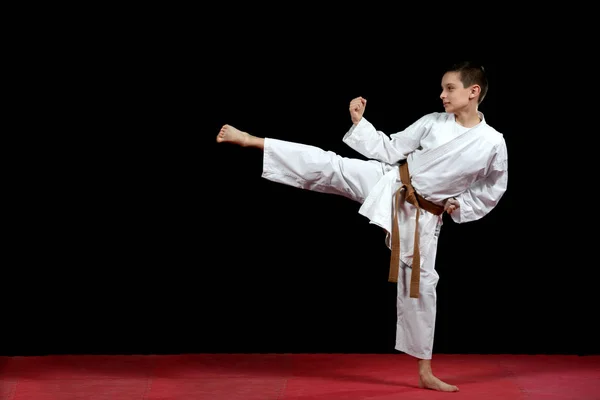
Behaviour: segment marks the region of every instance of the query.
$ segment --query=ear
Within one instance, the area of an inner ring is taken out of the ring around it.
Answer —
[[[469,96],[470,99],[477,97],[480,93],[481,92],[481,88],[479,85],[475,84],[476,85],[471,86]]]

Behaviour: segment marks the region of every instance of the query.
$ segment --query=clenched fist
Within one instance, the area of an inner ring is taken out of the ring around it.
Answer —
[[[353,124],[357,124],[361,119],[365,110],[367,100],[361,97],[356,97],[358,98],[353,99],[350,103],[349,109],[351,118]]]
[[[460,203],[454,198],[448,198],[444,203],[444,211],[450,214],[454,211],[460,208]]]

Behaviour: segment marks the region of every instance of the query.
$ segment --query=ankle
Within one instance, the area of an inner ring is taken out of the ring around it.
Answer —
[[[432,369],[431,367],[430,360],[419,360],[418,364],[419,376],[422,377],[428,377],[433,375]]]

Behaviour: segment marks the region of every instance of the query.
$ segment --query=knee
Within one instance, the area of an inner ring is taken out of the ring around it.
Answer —
[[[439,280],[439,275],[434,271],[425,270],[421,270],[420,279],[420,284],[424,285],[425,286],[432,287],[434,290]]]

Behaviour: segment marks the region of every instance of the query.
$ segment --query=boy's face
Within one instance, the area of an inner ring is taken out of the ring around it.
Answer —
[[[445,111],[451,113],[459,111],[466,108],[470,100],[476,100],[475,96],[477,92],[474,87],[475,85],[465,88],[460,78],[460,73],[456,72],[447,72],[442,79],[442,92],[440,96],[442,100]]]

